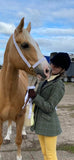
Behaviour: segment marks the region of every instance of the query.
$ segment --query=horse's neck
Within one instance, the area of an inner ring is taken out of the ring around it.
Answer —
[[[37,77],[33,75],[27,74],[28,78],[28,85],[31,86],[35,86],[35,91],[36,91],[41,80],[37,78]]]
[[[37,77],[29,74],[27,74],[28,78],[28,85],[31,86],[35,85],[35,83],[37,79]]]
[[[5,95],[10,96],[15,95],[16,91],[17,91],[18,83],[19,76],[17,75],[19,75],[18,70],[15,69],[12,64],[8,64],[5,70],[5,66],[3,66],[2,74],[2,78],[3,82],[2,80],[3,84],[3,88],[5,91]]]
[[[1,81],[3,89],[5,96],[8,95],[10,95],[16,93],[16,91],[18,84],[18,70],[14,68],[14,67],[10,61],[9,60],[10,46],[9,46],[11,42],[11,36],[7,44],[4,56],[4,60],[2,70],[2,74],[1,72],[2,76],[2,83]]]

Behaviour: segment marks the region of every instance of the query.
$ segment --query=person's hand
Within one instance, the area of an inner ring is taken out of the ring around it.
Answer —
[[[28,93],[28,97],[34,99],[36,96],[36,91],[35,93],[34,89],[29,89]]]

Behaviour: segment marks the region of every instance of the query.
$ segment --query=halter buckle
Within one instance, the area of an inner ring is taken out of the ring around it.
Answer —
[[[33,71],[34,71],[33,67],[31,65],[30,70]]]

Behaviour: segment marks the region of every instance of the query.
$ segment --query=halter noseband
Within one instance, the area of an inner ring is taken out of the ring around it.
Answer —
[[[38,61],[32,66],[30,64],[24,56],[21,51],[15,40],[14,33],[13,36],[13,41],[16,48],[19,54],[22,59],[26,64],[29,68],[33,68],[33,69],[38,66],[41,62],[45,60],[45,57],[42,58]]]

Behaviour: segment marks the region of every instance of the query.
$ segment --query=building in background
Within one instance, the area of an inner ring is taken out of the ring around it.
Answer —
[[[65,72],[63,79],[65,82],[74,82],[74,54],[70,54],[71,62],[69,69]]]

